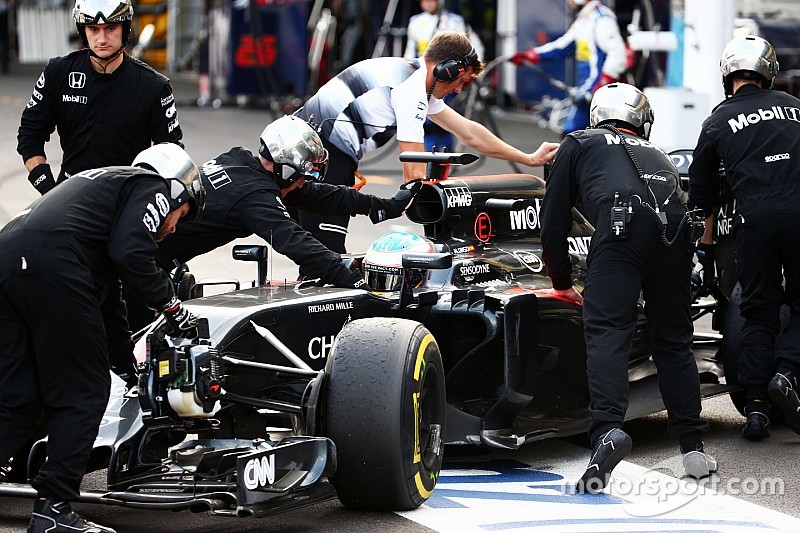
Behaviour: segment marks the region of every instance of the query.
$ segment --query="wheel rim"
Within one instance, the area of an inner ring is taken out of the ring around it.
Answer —
[[[420,447],[420,454],[424,468],[429,471],[436,468],[442,450],[444,413],[443,402],[443,391],[440,384],[439,372],[435,365],[428,364],[424,372],[420,389],[418,419],[418,436]]]

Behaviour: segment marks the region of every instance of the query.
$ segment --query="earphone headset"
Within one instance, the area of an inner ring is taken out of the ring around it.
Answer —
[[[469,52],[463,57],[448,58],[435,66],[433,72],[435,81],[447,83],[454,80],[468,68],[474,65],[478,59],[478,55],[474,48],[471,48]]]

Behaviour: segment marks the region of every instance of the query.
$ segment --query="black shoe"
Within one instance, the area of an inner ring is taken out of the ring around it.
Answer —
[[[770,436],[770,421],[768,416],[762,412],[753,410],[746,410],[747,414],[747,419],[742,431],[743,436],[750,440],[759,440]]]
[[[31,522],[28,529],[28,533],[117,533],[113,529],[89,522],[79,515],[72,512],[69,502],[48,499],[35,501]]]
[[[26,474],[20,471],[24,470],[18,466],[15,469],[15,464],[10,461],[0,466],[0,483],[13,483],[22,484],[27,483]]]
[[[605,488],[609,481],[611,472],[616,466],[630,451],[632,447],[632,438],[621,429],[614,428],[602,436],[595,445],[593,454],[586,471],[575,487],[578,493],[599,493]]]
[[[768,385],[768,393],[773,402],[783,411],[788,426],[796,433],[800,434],[800,400],[798,397],[798,380],[795,372],[776,373]]]

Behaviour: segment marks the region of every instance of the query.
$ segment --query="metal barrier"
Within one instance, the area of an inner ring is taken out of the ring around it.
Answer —
[[[19,63],[43,63],[53,57],[64,55],[70,51],[69,36],[76,30],[71,15],[71,9],[63,8],[46,8],[19,6],[17,12],[17,28],[19,43]]]

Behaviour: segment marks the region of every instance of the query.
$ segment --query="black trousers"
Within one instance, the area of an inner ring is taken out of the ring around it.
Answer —
[[[700,441],[709,426],[700,420],[701,406],[698,371],[691,347],[693,332],[690,304],[691,254],[685,245],[665,246],[657,235],[655,225],[642,224],[645,214],[636,214],[626,241],[612,241],[602,234],[595,234],[588,261],[588,270],[584,293],[583,316],[587,354],[587,371],[592,419],[589,430],[591,442],[614,427],[621,428],[628,406],[629,391],[628,364],[637,318],[637,303],[642,292],[644,298],[654,362],[657,368],[660,392],[668,413],[668,434],[687,449]],[[636,228],[636,222],[645,227]]]
[[[306,211],[295,211],[296,218],[304,229],[308,231],[320,242],[332,251],[342,254],[346,253],[345,242],[349,225],[350,215],[336,215],[315,213]],[[340,185],[353,186],[355,182],[354,174],[357,169],[357,163],[337,148],[330,144],[327,140],[323,139],[323,143],[329,154],[329,165],[324,181],[334,185]]]
[[[0,463],[4,463],[18,451],[35,432],[41,419],[45,418],[48,437],[46,461],[31,483],[40,496],[69,500],[76,498],[92,447],[109,398],[110,380],[106,338],[100,306],[103,290],[94,283],[87,267],[67,245],[33,232],[26,232],[24,246],[21,239],[0,238],[0,436]],[[21,267],[24,256],[26,268]]]
[[[742,287],[741,314],[744,320],[741,344],[741,357],[738,377],[740,383],[747,393],[748,400],[767,400],[767,384],[776,371],[800,370],[800,239],[796,228],[800,209],[780,209],[765,203],[755,209],[747,210],[743,222],[741,215],[734,218],[734,236],[736,243],[736,262],[738,278]],[[780,308],[784,303],[790,307],[790,321],[776,342],[780,329]]]

